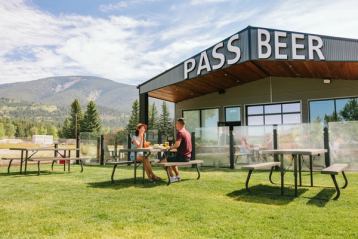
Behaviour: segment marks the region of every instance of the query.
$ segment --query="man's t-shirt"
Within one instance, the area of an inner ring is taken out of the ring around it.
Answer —
[[[192,146],[191,135],[186,129],[182,129],[178,131],[176,136],[176,140],[181,140],[181,142],[177,150],[177,154],[181,156],[183,156],[187,158],[191,158]]]

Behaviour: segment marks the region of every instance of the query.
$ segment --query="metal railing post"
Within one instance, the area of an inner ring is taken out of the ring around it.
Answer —
[[[229,126],[229,143],[230,153],[229,151],[230,155],[230,167],[231,169],[235,169],[235,160],[234,156],[235,152],[234,147],[234,139],[233,130],[233,126]]]
[[[131,149],[131,139],[130,134],[128,134],[127,139],[127,143],[128,149]],[[127,160],[130,161],[131,160],[130,155],[130,153],[128,153],[127,156]]]
[[[101,142],[101,138],[99,137],[97,137],[97,158],[96,156],[97,162],[100,161],[100,155],[101,145],[100,147]]]
[[[195,160],[196,158],[196,153],[195,138],[195,132],[191,132],[192,149],[192,153],[191,160]]]
[[[76,158],[79,158],[80,156],[80,149],[79,151],[80,147],[80,136],[78,133],[76,136]],[[79,164],[79,160],[76,160],[76,164]]]
[[[277,129],[277,125],[274,125],[273,128],[273,149],[278,149],[278,140]],[[278,156],[277,154],[274,154],[274,161],[277,162],[279,161]]]
[[[100,138],[100,165],[104,165],[104,135],[101,135]]]
[[[328,151],[325,154],[325,163],[326,167],[330,166],[330,157],[329,140],[329,134],[328,125],[325,125],[323,132],[324,138],[324,148]]]
[[[118,148],[118,144],[117,135],[115,135],[114,144],[114,160],[116,161],[118,156],[117,152]]]

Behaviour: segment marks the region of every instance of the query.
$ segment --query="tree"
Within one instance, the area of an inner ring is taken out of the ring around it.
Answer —
[[[87,109],[84,115],[84,117],[82,123],[81,131],[86,132],[90,132],[99,133],[101,128],[101,122],[100,117],[97,111],[96,105],[94,101],[90,101],[87,106]]]
[[[132,110],[130,118],[127,126],[127,130],[129,131],[135,129],[137,124],[139,123],[139,104],[138,100],[135,100],[132,105]]]
[[[158,113],[155,103],[152,103],[149,109],[148,127],[150,129],[157,129],[158,127]]]
[[[57,127],[56,127],[52,125],[48,125],[47,130],[47,134],[52,135],[54,138],[58,138],[58,131]]]
[[[34,126],[30,128],[30,132],[31,136],[34,135],[40,134],[38,132],[38,128]]]
[[[339,116],[336,112],[333,112],[332,115],[329,115],[325,114],[324,119],[325,122],[334,122],[339,121],[341,120]]]
[[[170,120],[170,115],[169,110],[167,106],[165,101],[163,101],[162,106],[162,111],[159,120],[159,125],[158,127],[162,135],[171,136],[173,136],[173,131],[174,131],[173,127],[173,123],[171,119]]]
[[[13,137],[14,136],[16,132],[16,128],[15,125],[10,122],[8,123],[6,123],[4,127],[5,128],[5,132],[6,136],[11,137]]]
[[[60,137],[67,138],[71,138],[72,134],[70,119],[71,118],[66,118],[64,121],[63,125],[60,132]]]
[[[3,123],[0,123],[0,138],[4,137],[5,135],[5,128]]]
[[[83,117],[82,109],[81,108],[80,103],[77,98],[72,102],[71,107],[70,115],[69,117],[65,119],[63,126],[61,135],[63,136],[61,137],[72,138],[76,138],[75,132],[77,128],[77,134],[79,135],[81,128]]]
[[[343,119],[343,120],[348,121],[358,120],[358,101],[355,99],[351,99],[346,103],[344,107],[340,113],[340,114]]]

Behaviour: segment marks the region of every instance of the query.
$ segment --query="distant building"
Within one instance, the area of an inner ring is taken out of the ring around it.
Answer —
[[[53,136],[51,135],[33,135],[32,137],[32,141],[34,144],[47,145],[52,145],[54,143],[53,140]]]

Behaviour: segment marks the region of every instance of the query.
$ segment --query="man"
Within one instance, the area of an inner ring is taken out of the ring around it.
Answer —
[[[176,138],[176,142],[170,148],[170,150],[177,150],[176,154],[167,158],[168,163],[169,162],[187,162],[191,160],[192,146],[191,135],[189,131],[185,129],[185,122],[183,118],[179,118],[176,122],[175,126],[177,131]],[[170,182],[173,182],[180,181],[180,177],[178,168],[175,166],[171,166],[173,167],[169,167]]]

